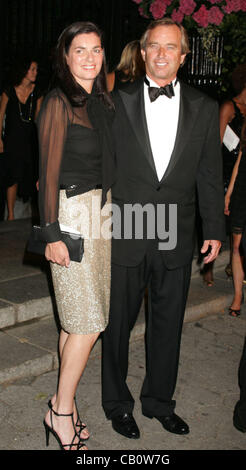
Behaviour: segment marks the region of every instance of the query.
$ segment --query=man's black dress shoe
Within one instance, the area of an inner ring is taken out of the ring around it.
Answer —
[[[178,416],[174,413],[172,415],[168,416],[151,416],[144,413],[143,413],[145,417],[152,418],[156,418],[161,423],[164,428],[165,429],[170,432],[181,435],[188,434],[189,432],[189,428],[187,424]]]
[[[246,420],[243,420],[241,416],[240,415],[240,402],[238,402],[235,407],[234,411],[233,420],[234,427],[238,430],[244,433],[246,432]]]
[[[112,426],[115,431],[124,436],[128,438],[137,439],[140,437],[140,432],[138,427],[131,413],[125,413],[125,414],[113,417],[112,418]]]

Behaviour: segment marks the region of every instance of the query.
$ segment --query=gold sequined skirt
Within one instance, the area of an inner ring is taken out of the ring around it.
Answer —
[[[69,333],[82,334],[89,334],[103,331],[106,327],[108,322],[110,295],[111,271],[111,191],[107,195],[107,201],[101,211],[101,189],[96,189],[67,199],[65,190],[60,190],[59,209],[59,223],[79,231],[84,236],[84,253],[81,263],[71,261],[68,268],[50,262],[58,313],[62,329]]]

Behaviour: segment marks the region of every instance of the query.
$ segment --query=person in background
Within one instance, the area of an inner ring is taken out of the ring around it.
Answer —
[[[229,314],[235,317],[239,316],[241,312],[241,304],[243,300],[243,283],[245,275],[243,261],[243,252],[241,251],[241,243],[243,234],[245,229],[246,219],[246,193],[245,189],[246,173],[246,117],[242,127],[240,142],[240,150],[235,164],[232,173],[231,179],[225,197],[225,207],[224,211],[225,215],[229,216],[230,228],[233,238],[232,264],[232,268],[234,288],[234,296],[233,301],[229,309]]]
[[[222,147],[223,165],[223,169],[224,191],[227,192],[232,174],[233,168],[236,162],[239,153],[240,145],[238,144],[233,150],[229,150],[223,142],[225,131],[228,124],[240,139],[243,122],[246,115],[246,64],[240,64],[232,71],[232,85],[234,92],[233,98],[225,100],[220,107],[220,134]],[[226,267],[225,270],[228,277],[232,277],[232,260],[233,252],[237,254],[234,257],[234,265],[236,266],[235,275],[237,276],[236,272],[242,275],[242,251],[240,246],[241,236],[238,237],[237,234],[230,234],[230,261]],[[204,270],[203,277],[204,281],[209,287],[213,285],[213,263],[209,263]],[[228,226],[226,231],[229,231]]]
[[[110,217],[101,210],[110,206],[110,189],[115,178],[113,145],[111,139],[111,122],[113,114],[113,104],[107,90],[105,57],[102,34],[95,24],[88,22],[76,22],[66,28],[59,37],[56,52],[56,86],[45,98],[38,119],[38,126],[40,157],[39,197],[40,219],[43,236],[47,243],[45,255],[50,262],[56,300],[61,326],[59,341],[60,369],[57,391],[51,398],[44,422],[48,445],[50,432],[55,436],[62,450],[87,450],[84,440],[89,438],[89,432],[80,418],[75,399],[76,391],[92,348],[100,334],[105,328],[108,321],[110,290],[111,256],[111,238],[104,237],[100,230],[99,236],[93,236],[93,228],[95,224],[100,227]],[[81,263],[70,261],[68,249],[61,239],[61,224],[66,225],[70,231],[79,231],[84,238],[84,253]],[[99,201],[99,211],[93,211],[94,201]]]
[[[14,85],[7,88],[3,91],[0,107],[0,153],[3,152],[5,165],[7,193],[6,194],[8,214],[6,219],[11,220],[15,219],[14,211],[17,195],[25,201],[32,197],[35,203],[36,194],[36,183],[38,176],[38,147],[36,126],[35,121],[39,112],[42,100],[41,92],[37,86],[36,81],[38,70],[38,65],[35,59],[29,58],[22,61],[16,71]],[[3,128],[4,118],[5,120],[4,135],[3,135]]]
[[[220,133],[222,146],[223,164],[224,186],[226,193],[231,177],[234,165],[238,156],[240,145],[238,144],[236,148],[231,151],[230,152],[223,142],[224,134],[228,124],[238,137],[240,139],[244,119],[246,116],[246,64],[240,64],[232,71],[232,85],[235,94],[232,99],[225,100],[220,107]]]
[[[122,52],[120,61],[115,70],[107,75],[108,88],[111,92],[114,88],[117,88],[128,82],[132,82],[141,77],[145,75],[145,65],[141,55],[140,44],[139,40],[135,40],[128,43],[124,48]]]
[[[244,255],[246,252],[246,183],[245,185],[246,177],[246,117],[245,119],[242,128],[240,143],[240,149],[241,156],[237,171],[231,199],[228,203],[230,210],[230,222],[232,227],[239,226],[242,230],[242,237],[241,242]],[[238,379],[240,391],[240,397],[234,408],[233,421],[235,428],[242,432],[246,433],[246,338],[245,338],[240,362],[238,370]]]

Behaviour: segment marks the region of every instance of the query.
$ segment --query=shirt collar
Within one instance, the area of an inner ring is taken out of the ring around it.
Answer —
[[[153,87],[155,87],[159,88],[161,87],[146,74],[146,77],[149,82],[149,86]],[[172,82],[174,88],[177,85],[178,81],[177,77],[175,77]],[[146,83],[145,82],[145,86],[148,86]],[[169,83],[171,83],[170,81]]]

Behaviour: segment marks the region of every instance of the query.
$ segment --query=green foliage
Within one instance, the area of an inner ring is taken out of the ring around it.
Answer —
[[[240,13],[227,15],[224,20],[223,24],[220,28],[222,34],[224,39],[224,49],[222,63],[222,70],[220,79],[221,87],[221,91],[225,93],[229,92],[230,88],[231,74],[234,68],[239,64],[246,63],[246,15],[245,11]]]

